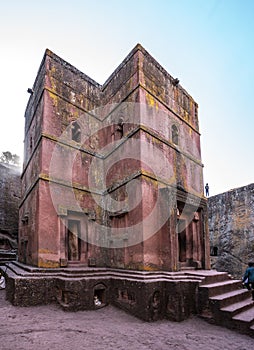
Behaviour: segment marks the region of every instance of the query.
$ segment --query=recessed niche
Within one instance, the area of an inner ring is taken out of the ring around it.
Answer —
[[[96,308],[100,308],[106,306],[107,302],[106,301],[106,286],[103,284],[99,284],[94,287],[93,299],[94,305]]]

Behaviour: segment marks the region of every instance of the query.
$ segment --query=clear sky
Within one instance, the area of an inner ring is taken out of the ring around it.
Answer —
[[[138,42],[172,75],[180,79],[180,83],[199,104],[199,116],[201,136],[202,158],[204,165],[204,181],[210,184],[210,196],[254,182],[254,164],[253,157],[254,131],[254,0],[45,0],[41,1],[29,0],[0,0],[0,72],[1,82],[0,87],[1,105],[0,152],[8,150],[21,156],[23,152],[24,112],[29,96],[26,89],[32,86],[46,47],[98,82],[102,84]]]

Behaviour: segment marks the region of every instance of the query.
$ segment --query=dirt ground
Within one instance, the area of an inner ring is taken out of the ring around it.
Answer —
[[[110,306],[94,311],[70,312],[64,312],[56,305],[52,305],[22,308],[13,306],[5,300],[5,291],[0,289],[0,350],[23,350],[40,349],[49,350],[86,349],[93,350],[108,349],[141,350],[145,349],[168,350],[172,349],[187,350],[207,349],[212,350],[219,349],[242,350],[253,349],[254,339],[208,323],[196,317],[192,318],[180,323],[176,323],[165,320],[153,323],[147,323],[133,317],[120,310]]]

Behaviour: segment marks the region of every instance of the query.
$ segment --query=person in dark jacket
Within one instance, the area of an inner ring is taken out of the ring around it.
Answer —
[[[243,278],[243,282],[247,289],[252,291],[252,299],[254,302],[254,262],[249,262],[248,265],[248,267],[245,272]]]
[[[205,188],[206,197],[209,197],[209,186],[207,182]]]

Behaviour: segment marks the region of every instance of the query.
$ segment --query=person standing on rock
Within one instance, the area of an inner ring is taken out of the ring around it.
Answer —
[[[248,268],[247,268],[243,277],[243,282],[247,289],[252,291],[252,299],[254,302],[254,262],[249,262],[248,264]]]
[[[208,183],[206,183],[205,188],[206,197],[209,197],[209,187]]]

